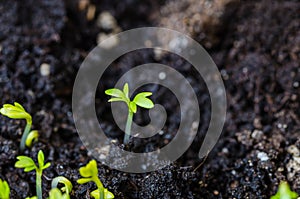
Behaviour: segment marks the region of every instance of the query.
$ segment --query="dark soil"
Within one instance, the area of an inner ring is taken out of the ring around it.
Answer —
[[[189,33],[197,40],[204,43],[221,71],[227,91],[228,103],[227,119],[223,134],[215,148],[205,162],[197,157],[200,141],[207,128],[210,116],[210,100],[205,85],[189,64],[176,55],[167,54],[158,61],[151,50],[142,50],[126,54],[114,62],[101,81],[98,92],[96,107],[99,114],[105,113],[102,125],[109,136],[122,140],[122,134],[111,118],[107,97],[103,95],[104,89],[111,88],[121,74],[135,66],[144,63],[158,62],[172,66],[188,78],[197,94],[201,111],[201,122],[198,134],[192,146],[180,159],[168,167],[152,173],[140,174],[123,173],[98,164],[99,175],[105,186],[119,198],[196,198],[268,198],[275,193],[280,181],[287,180],[295,191],[300,192],[300,164],[297,159],[300,148],[300,106],[299,102],[300,88],[300,2],[291,0],[285,1],[241,1],[236,8],[217,25],[216,32],[205,32],[205,40],[201,29]],[[0,104],[19,102],[33,115],[33,128],[39,130],[41,137],[32,149],[26,149],[25,154],[36,159],[37,151],[42,149],[52,166],[45,171],[43,181],[44,199],[48,196],[52,178],[61,175],[71,180],[74,186],[71,198],[90,198],[89,194],[96,186],[92,184],[79,185],[75,182],[79,177],[78,169],[92,159],[78,137],[72,117],[71,100],[73,83],[80,64],[91,49],[97,45],[97,34],[110,32],[98,27],[96,21],[98,14],[107,10],[116,18],[117,24],[122,30],[139,27],[161,25],[168,27],[177,27],[175,22],[162,20],[178,13],[178,18],[193,14],[199,5],[196,0],[167,2],[163,1],[114,0],[92,1],[86,8],[78,9],[78,1],[68,0],[63,1],[57,0],[19,1],[0,1]],[[11,188],[11,198],[22,198],[35,195],[35,175],[13,168],[19,154],[19,143],[25,122],[10,119],[0,116],[0,178],[7,180]],[[178,102],[167,89],[149,84],[145,89],[156,93],[153,100],[165,106],[170,116],[164,129],[165,134],[145,140],[135,139],[129,148],[135,151],[149,151],[166,144],[172,139],[178,127],[179,117],[174,107],[178,107]],[[40,71],[43,63],[50,64],[50,76],[43,76]],[[92,4],[96,9],[95,17],[90,20],[86,18],[87,11]],[[147,112],[143,112],[135,117],[136,122],[147,121]],[[193,27],[193,23],[201,23],[195,19],[187,25]],[[182,26],[185,32],[191,29]],[[192,6],[183,6],[185,3]]]

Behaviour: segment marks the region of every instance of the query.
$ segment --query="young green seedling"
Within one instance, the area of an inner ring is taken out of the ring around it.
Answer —
[[[298,198],[298,194],[295,192],[291,191],[291,190],[287,182],[284,181],[280,183],[277,193],[273,196],[271,196],[271,199],[296,199]]]
[[[64,185],[61,189],[62,192],[65,192],[64,197],[70,198],[70,196],[69,196],[72,190],[73,186],[71,182],[66,178],[62,176],[59,176],[57,177],[52,180],[51,187],[53,189],[57,188],[58,184],[60,183]]]
[[[10,193],[10,188],[8,184],[5,180],[1,180],[0,178],[0,199],[9,199]]]
[[[114,195],[105,188],[104,187],[102,183],[98,177],[98,173],[97,164],[95,160],[91,160],[86,166],[80,168],[79,170],[80,174],[83,178],[77,180],[78,184],[82,184],[90,182],[94,182],[97,186],[98,189],[92,192],[91,195],[96,199],[113,199],[114,197]]]
[[[20,150],[24,152],[25,146],[31,147],[33,141],[37,141],[38,136],[38,132],[36,131],[30,131],[31,129],[32,123],[32,119],[31,115],[27,112],[26,111],[23,106],[16,102],[14,102],[14,105],[9,104],[5,104],[4,103],[3,108],[0,109],[0,113],[3,115],[13,119],[25,119],[26,121],[26,126],[21,139],[20,146]]]
[[[63,193],[57,188],[53,188],[50,190],[49,197],[48,199],[70,199],[70,197],[67,193]]]
[[[36,165],[34,161],[29,157],[25,156],[19,156],[16,158],[19,160],[15,163],[15,167],[18,168],[24,168],[25,173],[26,172],[29,172],[35,170],[36,172],[36,194],[38,199],[42,199],[42,176],[43,170],[44,170],[49,167],[50,167],[51,164],[49,163],[44,164],[44,153],[40,150],[38,153],[38,165]]]
[[[109,89],[105,91],[105,95],[106,94],[113,97],[107,102],[119,102],[117,101],[125,102],[128,108],[128,115],[125,129],[124,144],[128,144],[131,132],[131,127],[133,119],[133,115],[137,112],[137,106],[139,106],[143,108],[150,109],[154,107],[154,105],[150,98],[146,98],[152,95],[152,93],[150,92],[142,92],[137,94],[131,102],[131,100],[129,96],[129,90],[128,83],[125,83],[123,87],[123,91],[120,90],[116,88]]]

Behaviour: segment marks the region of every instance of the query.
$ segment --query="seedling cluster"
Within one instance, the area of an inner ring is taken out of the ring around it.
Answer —
[[[14,105],[10,104],[6,104],[0,109],[0,113],[3,115],[13,119],[26,119],[26,126],[21,139],[20,146],[21,151],[24,151],[25,146],[31,147],[33,142],[37,141],[38,135],[39,137],[38,131],[35,130],[31,131],[32,122],[32,118],[30,114],[25,110],[23,106],[16,102],[15,101]],[[44,154],[42,150],[40,150],[37,155],[37,165],[33,159],[27,156],[22,155],[17,157],[17,161],[14,167],[24,169],[24,172],[28,172],[35,171],[36,177],[36,196],[28,197],[25,199],[42,199],[43,194],[42,191],[42,181],[43,171],[51,166],[51,163],[45,163],[45,159]],[[102,183],[98,177],[98,173],[97,164],[95,160],[93,160],[85,167],[80,168],[80,173],[84,178],[77,181],[81,182],[86,182],[91,181],[95,182],[98,187],[98,189],[91,192],[91,196],[97,199],[113,199],[114,195],[105,188],[103,187]],[[49,193],[49,199],[70,199],[70,195],[73,187],[72,183],[66,178],[62,176],[58,176],[52,180],[51,189]],[[7,182],[0,179],[0,199],[9,199],[10,195],[10,188]],[[57,184],[61,184],[64,186],[59,189]]]
[[[133,119],[133,115],[137,112],[137,106],[148,109],[150,109],[154,107],[154,103],[148,97],[152,95],[152,93],[150,92],[142,92],[137,94],[131,102],[131,100],[129,96],[129,88],[128,83],[125,83],[122,90],[115,88],[109,89],[105,91],[105,95],[106,94],[113,97],[107,101],[110,102],[125,102],[127,106],[128,110],[127,122],[126,123],[124,140],[123,143],[128,145],[131,132],[131,128]]]
[[[113,97],[108,102],[123,102],[127,105],[128,111],[127,123],[126,124],[124,140],[124,144],[128,143],[130,138],[132,121],[133,121],[133,116],[137,111],[137,106],[148,109],[154,108],[153,102],[148,97],[153,94],[150,92],[143,92],[139,93],[131,100],[129,96],[129,88],[127,83],[123,86],[123,90],[115,88],[109,89],[105,91],[106,94]],[[0,109],[0,113],[3,115],[13,119],[26,119],[26,126],[21,139],[20,148],[22,152],[26,148],[24,146],[31,147],[32,143],[38,139],[38,131],[31,131],[32,119],[31,115],[25,110],[23,106],[16,102],[15,101],[14,105],[6,104]],[[51,163],[45,163],[45,159],[43,151],[39,150],[37,157],[37,165],[33,159],[27,156],[18,156],[15,165],[16,168],[22,168],[26,172],[35,171],[36,177],[36,196],[25,198],[28,199],[42,199],[42,181],[43,171],[51,166]],[[90,194],[94,199],[113,199],[115,195],[106,189],[98,176],[97,162],[95,160],[91,160],[87,165],[80,168],[79,173],[83,177],[77,180],[77,184],[83,184],[91,182],[96,183],[97,189],[92,191]],[[62,176],[58,176],[52,180],[51,187],[48,199],[70,199],[70,195],[73,187],[72,183],[66,178]],[[287,182],[281,182],[276,194],[269,199],[297,199],[299,195],[295,192],[292,192]],[[7,182],[0,179],[0,199],[9,199],[10,195],[10,188]],[[60,184],[64,185],[60,188],[57,186]]]

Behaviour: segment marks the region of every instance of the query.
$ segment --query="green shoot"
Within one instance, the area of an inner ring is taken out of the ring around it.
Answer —
[[[26,172],[29,172],[35,170],[36,172],[36,194],[38,199],[42,199],[42,176],[43,170],[49,167],[50,167],[51,164],[49,163],[44,164],[44,153],[40,150],[38,153],[38,165],[36,165],[34,161],[29,157],[25,156],[19,156],[17,157],[18,161],[15,163],[15,167],[18,168],[24,168],[25,173]]]
[[[114,197],[114,195],[105,188],[104,189],[104,199],[113,199]],[[99,191],[97,190],[95,190],[91,192],[91,196],[96,199],[99,199],[100,198]]]
[[[31,132],[30,133],[32,123],[32,119],[31,115],[27,112],[26,111],[23,106],[16,102],[14,102],[14,105],[10,104],[4,104],[2,108],[0,109],[0,113],[3,115],[13,119],[25,119],[27,123],[21,139],[20,146],[20,150],[23,151],[24,151],[26,144],[29,148],[32,144],[32,141],[37,140],[38,134],[38,132],[36,131],[31,134],[29,140],[27,140],[28,137]]]
[[[77,180],[78,183],[80,184],[84,184],[90,182],[94,182],[97,186],[98,189],[92,192],[91,195],[96,199],[113,199],[114,197],[114,195],[105,188],[104,187],[98,176],[98,173],[97,164],[95,160],[91,160],[86,166],[80,168],[79,170],[80,174],[83,178]]]
[[[58,188],[53,188],[50,190],[49,197],[48,199],[70,199],[70,198],[69,194],[65,193],[64,194],[62,193],[61,192]]]
[[[284,181],[280,183],[277,193],[273,196],[271,196],[271,199],[297,199],[298,195],[296,192],[291,191],[291,190],[287,182]]]
[[[10,192],[10,188],[8,184],[5,180],[1,180],[0,178],[0,199],[9,199]]]
[[[133,115],[137,112],[137,106],[139,106],[143,108],[150,109],[154,107],[154,105],[150,98],[146,98],[152,95],[152,93],[150,92],[142,92],[137,94],[131,102],[131,100],[129,96],[129,90],[128,83],[125,83],[122,91],[116,88],[109,89],[105,91],[105,95],[106,94],[113,97],[107,102],[119,102],[117,101],[125,102],[128,108],[128,115],[125,130],[125,134],[123,144],[128,144],[131,132],[131,127],[133,119]]]
[[[31,197],[26,197],[26,199],[37,199],[37,197],[35,196]]]
[[[39,135],[37,130],[32,130],[34,131],[31,131],[28,135],[25,143],[27,147],[31,148],[33,143],[38,141],[38,139]]]
[[[61,191],[65,192],[67,196],[68,195],[69,196],[72,190],[73,186],[71,182],[66,178],[62,176],[59,176],[57,177],[52,180],[51,187],[52,189],[57,188],[58,184],[60,183],[64,185],[65,186],[61,188]]]

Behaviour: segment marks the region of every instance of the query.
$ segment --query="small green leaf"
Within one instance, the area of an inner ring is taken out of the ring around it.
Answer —
[[[95,177],[98,177],[98,175],[97,162],[95,160],[91,160],[86,166],[80,168],[79,170],[82,177],[88,178],[93,177],[91,178]]]
[[[138,94],[145,97],[147,97],[152,95],[152,92],[142,92]]]
[[[121,98],[112,98],[107,101],[109,102],[113,102],[122,101],[127,102],[123,99]]]
[[[33,160],[30,158],[26,156],[19,156],[17,157],[18,161],[15,163],[15,167],[18,168],[27,168],[27,169],[23,171],[28,172],[34,169],[31,168],[34,168],[35,170],[36,166]]]
[[[271,196],[271,199],[297,199],[298,195],[296,192],[291,191],[291,190],[287,182],[284,181],[280,183],[277,193],[273,196]]]
[[[18,107],[19,109],[24,111],[25,112],[26,112],[23,106],[20,104],[16,102],[14,102],[15,107]]]
[[[106,189],[104,189],[105,194],[106,198],[107,199],[113,199],[114,197],[113,193],[109,191]]]
[[[150,109],[154,107],[154,106],[153,102],[149,99],[143,96],[145,95],[142,94],[137,94],[134,99],[133,101],[139,106],[145,108]]]
[[[32,166],[24,168],[24,170],[25,172],[29,172],[35,170],[36,168],[35,164],[34,166]]]
[[[124,98],[125,97],[123,92],[121,90],[114,88],[110,89],[109,89],[105,91],[105,94],[115,97]]]
[[[82,179],[78,179],[77,182],[79,184],[84,184],[92,181],[92,178],[80,178]]]
[[[51,162],[50,164],[49,162],[45,164],[42,168],[43,170],[49,168],[51,166]]]
[[[10,193],[10,188],[7,182],[4,180],[2,181],[0,178],[0,199],[9,199]]]
[[[129,106],[131,111],[134,113],[138,112],[137,111],[137,107],[135,102],[130,102]]]
[[[34,131],[31,131],[28,135],[26,139],[26,145],[27,147],[31,147],[33,143],[38,141],[39,134],[37,130],[32,130]]]
[[[123,88],[123,92],[126,98],[129,98],[129,88],[128,83],[125,83]]]
[[[44,154],[42,150],[39,150],[38,155],[38,160],[39,168],[43,168],[44,166]]]

